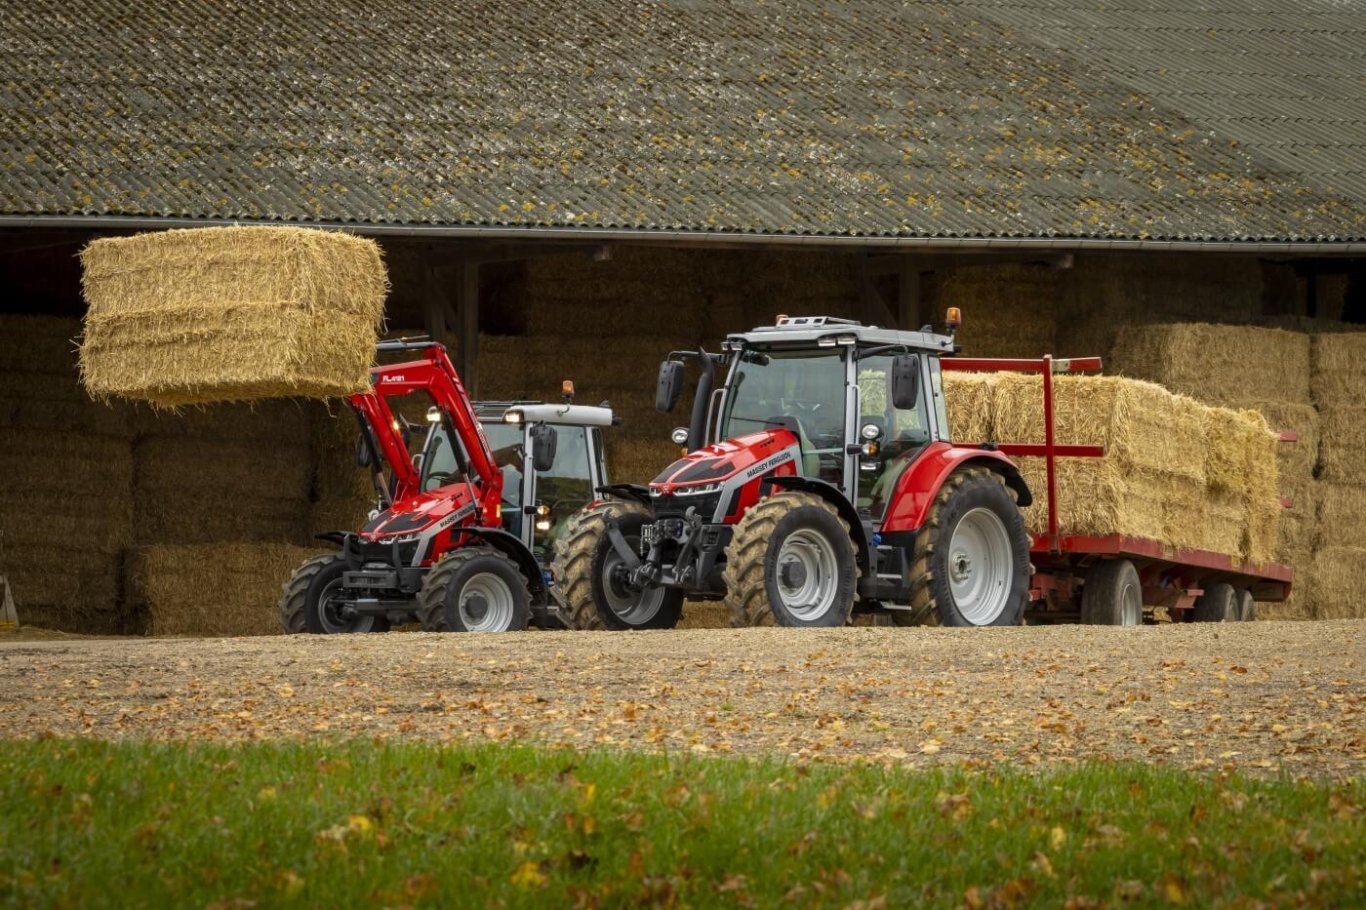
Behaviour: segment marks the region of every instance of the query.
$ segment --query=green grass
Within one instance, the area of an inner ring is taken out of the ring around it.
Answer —
[[[756,906],[922,906],[967,907],[1143,905],[1253,905],[1258,901],[1346,907],[1362,900],[1364,782],[1322,783],[1218,777],[1136,766],[1090,765],[1045,772],[909,771],[608,753],[578,754],[492,745],[445,748],[423,744],[166,745],[50,740],[0,744],[0,901],[23,906],[121,907],[518,906],[751,903]]]

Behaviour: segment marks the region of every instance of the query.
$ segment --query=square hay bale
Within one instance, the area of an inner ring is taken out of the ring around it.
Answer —
[[[1312,340],[1312,375],[1311,384],[1313,401],[1321,409],[1357,408],[1366,407],[1366,332],[1315,335]]]
[[[1283,487],[1288,483],[1311,479],[1318,461],[1320,430],[1320,415],[1312,405],[1262,400],[1248,400],[1242,403],[1246,408],[1260,412],[1264,417],[1269,428],[1275,432],[1289,431],[1297,435],[1297,441],[1278,444],[1276,448],[1278,465]]]
[[[968,357],[1037,357],[1053,352],[1056,329],[1055,303],[1059,271],[1042,265],[1006,264],[962,268],[950,273],[940,286],[938,301],[940,309],[955,305],[962,308],[966,317],[957,339]]]
[[[1366,450],[1366,406],[1334,408],[1322,411],[1320,417],[1319,478],[1327,482],[1346,485],[1366,485],[1366,461],[1361,456]]]
[[[130,600],[143,616],[148,634],[155,636],[242,636],[282,634],[277,606],[282,588],[300,563],[323,550],[285,545],[257,544],[151,546],[136,550],[130,576]]]
[[[994,393],[995,374],[947,372],[943,374],[946,405],[950,425],[949,430],[952,439],[957,442],[976,444],[995,440],[994,412],[995,408]]]
[[[77,341],[81,328],[79,320],[37,315],[0,314],[0,374],[17,372],[65,375],[75,378],[77,361]]]
[[[73,360],[68,373],[42,372],[0,371],[0,427],[17,433],[32,430],[61,431],[84,435],[131,438],[134,432],[130,408],[122,402],[96,402],[80,387]]]
[[[311,459],[314,468],[311,509],[308,523],[310,534],[341,530],[353,531],[359,529],[377,502],[369,473],[356,465],[355,454],[359,431],[355,416],[349,407],[340,404],[329,409],[316,402],[310,410],[308,425]]]
[[[1310,354],[1308,336],[1276,329],[1242,326],[1186,323],[1127,326],[1121,329],[1106,367],[1115,374],[1156,382],[1176,392],[1211,401],[1239,401],[1256,399],[1307,403],[1309,399]]]
[[[366,391],[388,283],[377,243],[342,233],[290,227],[212,227],[95,240],[82,251],[83,287],[88,309],[80,352],[81,377],[92,396],[137,398],[161,407],[297,395],[323,397]]]
[[[657,441],[622,437],[607,437],[608,460],[607,469],[609,480],[614,483],[632,483],[647,484],[656,477],[670,464],[679,458],[679,448],[666,439]]]
[[[29,430],[21,433],[7,433],[0,449],[0,476],[6,477],[13,488],[26,494],[52,497],[58,501],[84,504],[117,497],[129,498],[132,484],[132,446],[126,439],[44,430]]]
[[[134,533],[138,543],[199,543],[253,541],[284,543],[302,542],[307,537],[312,469],[310,450],[305,446],[259,446],[186,437],[144,437],[136,445]]]
[[[1321,482],[1317,486],[1318,509],[1313,546],[1317,550],[1346,547],[1366,550],[1366,487]]]
[[[198,440],[250,445],[267,449],[304,447],[309,444],[308,422],[313,402],[301,399],[271,399],[244,403],[189,406],[175,410],[157,409],[144,404],[127,405],[125,409],[131,416],[131,423],[138,435],[165,438],[190,438]]]
[[[1366,618],[1366,549],[1350,547],[1328,547],[1317,550],[1313,562],[1313,579],[1311,591],[1313,618],[1318,619],[1355,619]]]
[[[25,625],[83,634],[124,634],[138,631],[134,617],[124,608],[121,587],[124,554],[97,547],[73,546],[70,539],[60,543],[17,543],[7,534],[4,547],[0,547],[0,572],[8,577],[21,622]]]

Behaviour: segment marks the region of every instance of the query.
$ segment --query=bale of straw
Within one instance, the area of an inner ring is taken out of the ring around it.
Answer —
[[[1106,368],[1113,374],[1157,382],[1171,390],[1206,400],[1225,401],[1266,400],[1302,403],[1309,401],[1309,340],[1306,335],[1260,327],[1189,323],[1153,325],[1129,325],[1120,330]]]
[[[1272,431],[1286,431],[1296,433],[1297,441],[1278,444],[1276,448],[1279,471],[1283,485],[1311,479],[1318,461],[1320,429],[1320,419],[1318,411],[1311,405],[1253,399],[1244,401],[1242,406],[1261,413]]]
[[[1243,487],[1238,490],[1246,515],[1246,537],[1241,553],[1244,558],[1257,563],[1269,562],[1275,557],[1284,511],[1279,473],[1279,451],[1281,444],[1277,435],[1270,429],[1261,413],[1253,410],[1233,412],[1238,418],[1237,435],[1241,437],[1244,450]]]
[[[955,442],[974,444],[995,440],[994,414],[995,410],[994,393],[995,374],[947,372],[943,375],[946,406],[950,424],[949,433]]]
[[[1319,483],[1318,488],[1318,509],[1314,540],[1315,549],[1320,550],[1345,547],[1366,549],[1366,487],[1326,483]]]
[[[22,622],[28,626],[85,634],[128,634],[140,631],[135,618],[125,607],[121,592],[124,555],[73,544],[70,539],[63,543],[15,543],[7,533],[5,546],[0,547],[0,573],[7,575]]]
[[[1312,395],[1314,403],[1322,410],[1366,407],[1366,332],[1314,335],[1312,342]]]
[[[76,377],[77,337],[80,333],[80,322],[74,319],[33,315],[0,314],[0,375],[12,373],[36,373]]]
[[[281,634],[277,605],[282,588],[300,563],[323,550],[302,547],[262,544],[141,546],[135,553],[130,578],[130,599],[144,619],[148,634],[155,636],[239,636]]]
[[[1366,461],[1361,456],[1366,450],[1366,406],[1340,407],[1322,411],[1320,417],[1319,478],[1331,483],[1349,485],[1366,485]]]
[[[661,473],[667,466],[680,457],[680,449],[667,440],[656,441],[619,437],[613,438],[609,437],[607,443],[608,464],[607,469],[609,480],[614,483],[630,483],[647,484]]]
[[[139,543],[205,543],[243,541],[300,542],[307,537],[312,467],[307,446],[264,446],[186,437],[144,437],[136,445],[134,534]]]
[[[215,227],[95,240],[82,251],[83,287],[88,309],[80,355],[82,380],[95,397],[119,396],[144,400],[161,407],[295,395],[334,396],[366,391],[388,280],[375,242],[341,233],[286,227]]]
[[[940,287],[938,302],[941,308],[956,306],[964,311],[965,319],[957,340],[967,356],[996,357],[1037,357],[1053,352],[1056,327],[1055,305],[1059,271],[1041,265],[1005,264],[959,268],[948,275]]]
[[[310,441],[311,460],[314,468],[309,527],[310,534],[341,530],[354,531],[361,527],[370,511],[375,508],[377,499],[368,471],[356,466],[355,455],[359,433],[357,421],[349,407],[339,405],[328,408],[316,403],[310,410],[307,425]]]
[[[69,373],[43,372],[0,372],[0,427],[19,433],[30,430],[65,431],[83,435],[130,438],[135,431],[129,406],[122,402],[95,402],[80,388],[73,359]]]
[[[1313,580],[1311,592],[1314,619],[1355,619],[1366,618],[1366,549],[1349,547],[1328,547],[1317,550],[1313,563]]]
[[[676,628],[681,629],[722,629],[730,627],[729,612],[723,601],[689,601],[684,606],[682,616]]]
[[[538,400],[559,400],[562,380],[573,379],[581,402],[588,403],[600,400],[603,389],[610,387],[636,388],[643,394],[653,395],[658,366],[671,349],[682,347],[694,348],[696,344],[677,339],[677,345],[662,335],[621,335],[615,334],[593,337],[545,336],[481,336],[481,373],[505,381],[514,381]]]
[[[189,406],[175,410],[157,409],[142,403],[126,405],[125,409],[138,436],[152,436],[162,438],[190,438],[206,442],[227,442],[265,448],[281,447],[291,449],[309,445],[308,421],[312,412],[313,402],[300,399],[276,399],[244,403]]]

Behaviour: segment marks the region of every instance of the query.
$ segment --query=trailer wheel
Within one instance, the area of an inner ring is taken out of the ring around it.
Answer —
[[[435,632],[503,632],[524,630],[529,622],[531,597],[526,580],[517,564],[505,554],[489,546],[466,546],[452,551],[427,573],[418,598],[419,616],[424,630]]]
[[[638,549],[642,527],[654,517],[644,504],[627,501],[611,501],[579,512],[570,519],[552,565],[562,598],[569,613],[568,622],[573,629],[607,629],[618,631],[674,628],[680,619],[683,601],[683,591],[662,587],[641,591],[622,585],[616,570],[623,561],[608,540],[606,518],[614,517],[623,536],[631,547]]]
[[[1197,598],[1192,613],[1192,621],[1197,622],[1234,622],[1238,620],[1237,596],[1232,586],[1226,583],[1212,583],[1205,586],[1204,593]]]
[[[942,626],[1019,626],[1027,599],[1030,567],[1029,543],[1019,506],[996,474],[986,469],[973,467],[953,473],[942,486],[916,539],[912,570],[912,615],[936,613]]]
[[[1098,561],[1086,574],[1081,601],[1081,623],[1086,624],[1125,626],[1142,625],[1143,617],[1142,588],[1137,571],[1131,561],[1124,559]]]
[[[389,619],[379,616],[364,616],[347,619],[341,616],[334,602],[341,589],[342,577],[347,567],[345,560],[337,554],[324,554],[306,559],[283,586],[279,605],[281,625],[290,634],[308,633],[315,634],[386,632],[389,627]]]
[[[1251,622],[1256,620],[1256,603],[1250,590],[1243,589],[1237,592],[1237,620],[1241,622]]]
[[[800,627],[830,627],[847,625],[851,613],[859,572],[849,528],[832,505],[813,493],[786,490],[770,496],[749,509],[735,529],[727,551],[723,576],[731,625],[737,627],[765,625]]]

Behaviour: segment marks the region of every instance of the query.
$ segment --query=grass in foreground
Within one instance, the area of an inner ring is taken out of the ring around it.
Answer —
[[[711,905],[1011,907],[1028,903],[1054,906],[1271,904],[1353,905],[1362,895],[1364,781],[1330,784],[1216,777],[1133,766],[1089,765],[1038,774],[891,770],[608,753],[581,754],[491,745],[445,748],[423,744],[164,745],[51,740],[4,743],[0,751],[0,901],[22,905],[151,907]]]

